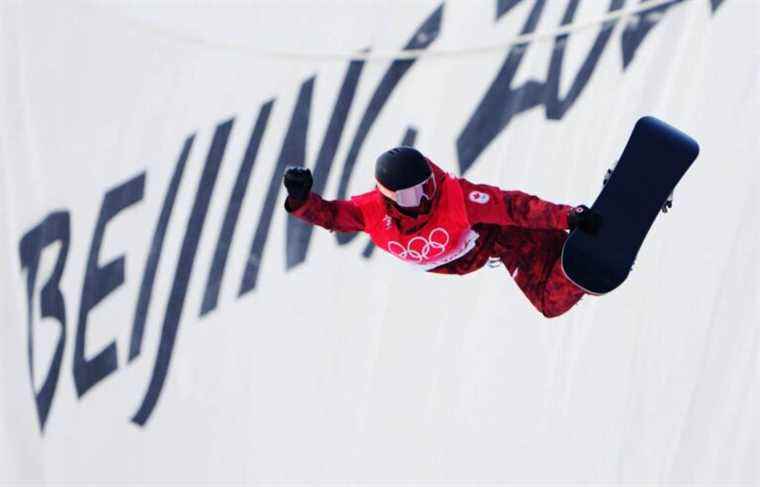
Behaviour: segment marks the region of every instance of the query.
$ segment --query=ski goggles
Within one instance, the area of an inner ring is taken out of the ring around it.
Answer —
[[[400,206],[406,208],[412,208],[420,205],[423,197],[431,201],[435,195],[436,185],[435,179],[433,173],[429,178],[422,182],[412,187],[393,191],[376,182],[378,190],[386,197],[398,204]]]

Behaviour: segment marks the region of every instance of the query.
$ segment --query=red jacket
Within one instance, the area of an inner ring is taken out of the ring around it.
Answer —
[[[519,191],[506,191],[490,185],[472,183],[462,178],[458,178],[465,198],[465,206],[468,218],[473,228],[480,236],[475,247],[468,253],[455,261],[429,271],[447,274],[464,274],[475,271],[484,265],[490,257],[499,255],[494,247],[497,236],[508,226],[535,229],[567,229],[567,218],[572,206],[554,204]],[[320,226],[332,231],[347,232],[363,231],[365,229],[361,210],[350,200],[327,201],[313,192],[304,204],[287,197],[285,208],[295,216],[309,223]],[[387,212],[402,232],[412,232],[426,221],[429,216],[424,214],[415,218],[402,214],[393,205],[387,204]],[[442,170],[433,165],[433,170],[439,183],[443,180],[444,174]]]

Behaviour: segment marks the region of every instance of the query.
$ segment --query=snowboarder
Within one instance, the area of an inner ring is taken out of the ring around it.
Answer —
[[[311,191],[313,178],[309,168],[289,167],[284,174],[284,184],[288,193],[284,209],[308,223],[341,232],[365,231],[377,246],[405,262],[430,272],[463,275],[479,269],[492,259],[500,260],[531,303],[546,317],[555,317],[567,312],[586,293],[567,279],[562,269],[561,252],[569,230],[576,228],[593,235],[602,221],[599,215],[583,205],[575,207],[550,203],[520,191],[506,191],[490,185],[478,184],[447,174],[416,149],[409,147],[398,147],[380,154],[375,167],[376,189],[347,200],[327,201]]]

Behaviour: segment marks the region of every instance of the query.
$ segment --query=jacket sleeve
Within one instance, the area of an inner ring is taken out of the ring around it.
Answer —
[[[351,200],[342,200],[328,201],[323,199],[315,193],[310,193],[309,198],[304,202],[297,201],[288,196],[285,202],[286,211],[296,217],[310,224],[317,225],[332,231],[346,232],[364,231],[364,223],[361,211]]]
[[[519,191],[508,191],[492,186],[481,184],[475,184],[463,179],[459,179],[463,191],[467,213],[471,224],[481,223],[501,225],[509,225],[534,229],[568,229],[567,218],[573,207],[568,205],[556,204],[543,200],[535,196]]]

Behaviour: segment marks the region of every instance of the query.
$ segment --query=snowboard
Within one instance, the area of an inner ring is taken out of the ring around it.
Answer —
[[[589,293],[599,295],[607,293],[618,287],[627,277],[644,240],[658,214],[680,180],[698,155],[699,147],[696,141],[684,133],[662,121],[649,115],[638,120],[618,162],[592,207],[602,218],[600,227],[595,235],[590,235],[579,229],[572,230],[564,245],[561,259],[565,275],[575,284]]]

